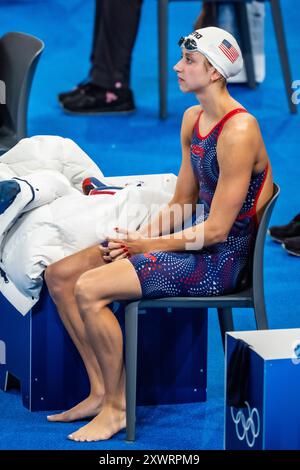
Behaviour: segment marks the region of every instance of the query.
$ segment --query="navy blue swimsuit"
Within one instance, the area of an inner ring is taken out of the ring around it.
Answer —
[[[175,296],[209,296],[220,295],[232,292],[237,288],[239,277],[253,251],[253,245],[257,232],[256,205],[268,172],[268,165],[262,173],[252,174],[246,199],[231,229],[226,241],[205,247],[198,251],[163,252],[159,251],[134,255],[129,260],[135,268],[140,281],[143,297],[148,298]],[[211,203],[216,189],[219,175],[219,169],[216,150],[218,137],[226,121],[236,114],[242,112],[248,112],[243,108],[238,108],[226,114],[220,122],[203,138],[199,133],[199,121],[202,111],[199,115],[194,128],[191,145],[191,162],[194,173],[199,183],[199,198],[198,203],[204,205],[204,215],[200,221],[196,219],[195,224],[207,219],[209,215]]]

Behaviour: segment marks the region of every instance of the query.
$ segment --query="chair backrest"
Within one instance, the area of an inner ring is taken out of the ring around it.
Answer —
[[[260,292],[263,288],[263,263],[264,247],[267,230],[269,221],[277,199],[281,190],[278,185],[274,183],[273,195],[265,208],[259,224],[253,252],[251,257],[240,275],[240,279],[238,283],[238,291],[243,290],[253,287],[253,293],[258,293],[260,296]]]
[[[253,264],[252,279],[253,291],[260,289],[263,284],[263,268],[264,252],[265,240],[267,232],[268,226],[275,204],[280,193],[280,187],[274,182],[274,188],[272,197],[266,206],[263,214],[260,221],[256,239],[255,244],[253,258]]]
[[[5,103],[0,105],[0,135],[7,133],[13,134],[19,140],[27,135],[27,116],[28,100],[35,69],[41,53],[44,48],[44,42],[33,36],[24,33],[16,32],[11,32],[4,35],[0,40],[0,80],[4,81],[6,98]]]

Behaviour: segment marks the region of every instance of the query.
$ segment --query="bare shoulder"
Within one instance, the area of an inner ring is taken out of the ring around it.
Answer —
[[[186,109],[183,115],[183,123],[186,125],[194,125],[197,118],[202,108],[200,105],[195,105]]]
[[[197,117],[202,108],[201,105],[193,105],[185,110],[183,117],[187,119],[194,117]]]
[[[190,107],[184,112],[182,122],[182,127],[181,131],[183,139],[189,141],[191,138],[194,126],[197,119],[201,110],[202,109],[200,105],[196,105]]]
[[[217,148],[218,162],[231,167],[235,165],[239,166],[241,163],[244,167],[247,161],[249,167],[253,166],[262,144],[262,139],[258,123],[255,117],[248,113],[239,113],[230,118],[225,124],[218,140]],[[242,154],[244,158],[240,158]]]
[[[232,140],[234,136],[234,141],[241,140],[252,140],[260,136],[260,132],[259,125],[255,117],[249,113],[238,113],[229,119],[225,123],[221,134],[221,138],[223,142],[227,142]]]

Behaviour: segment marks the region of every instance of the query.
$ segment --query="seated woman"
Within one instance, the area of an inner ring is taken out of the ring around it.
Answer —
[[[237,288],[240,275],[252,253],[260,215],[273,193],[273,185],[271,167],[257,121],[228,93],[226,79],[238,73],[243,65],[240,48],[234,38],[225,31],[213,26],[196,31],[180,40],[182,57],[175,67],[181,92],[194,92],[200,104],[187,109],[183,117],[181,134],[182,148],[182,162],[174,195],[168,204],[150,224],[133,233],[126,232],[120,228],[114,239],[109,239],[108,246],[94,246],[47,267],[45,278],[51,295],[63,321],[82,357],[90,380],[90,396],[70,410],[47,418],[51,421],[68,421],[95,416],[90,422],[68,437],[76,441],[94,441],[107,439],[125,427],[125,372],[123,358],[121,329],[109,305],[113,300],[179,296],[211,296],[232,292]],[[181,230],[184,216],[175,211],[170,225],[165,223],[171,209],[188,205],[195,211],[198,203],[203,205],[204,212],[191,227]],[[169,232],[164,234],[165,225],[169,225]]]

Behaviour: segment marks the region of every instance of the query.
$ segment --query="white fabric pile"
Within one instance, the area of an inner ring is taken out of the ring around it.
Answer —
[[[35,199],[31,202],[22,200],[22,192],[18,195],[18,199],[13,204],[25,207],[25,211],[14,220],[3,238],[0,246],[2,275],[0,279],[0,291],[22,314],[26,314],[38,300],[43,281],[43,271],[48,265],[82,249],[101,242],[108,236],[115,235],[113,228],[117,226],[134,230],[170,200],[174,192],[177,177],[173,174],[155,175],[142,175],[106,178],[96,164],[72,140],[54,136],[36,136],[21,141],[0,159],[0,181],[18,177],[28,180],[35,191]],[[102,195],[87,196],[82,193],[81,186],[83,179],[92,176],[107,184],[113,184],[126,187],[112,195]]]

